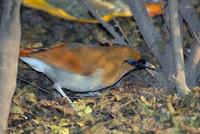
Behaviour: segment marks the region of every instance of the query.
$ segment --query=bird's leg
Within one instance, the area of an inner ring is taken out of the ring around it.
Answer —
[[[60,85],[55,83],[53,86],[62,96],[66,98],[68,102],[71,107],[76,109],[73,103],[67,95],[65,94]]]

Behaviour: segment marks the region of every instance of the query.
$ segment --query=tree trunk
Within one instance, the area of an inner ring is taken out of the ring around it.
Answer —
[[[20,41],[21,34],[20,17],[20,8],[21,0],[4,0],[4,4],[2,18],[1,16],[0,37],[0,114],[1,112],[0,121],[0,134],[6,133],[7,126],[7,122],[9,114],[12,97],[14,93],[16,85],[17,70],[18,64],[18,60]]]
[[[173,89],[174,87],[173,81],[174,67],[174,60],[172,56],[172,46],[170,43],[166,44],[165,44],[163,40],[162,41],[161,33],[158,32],[153,24],[150,17],[149,17],[147,12],[144,6],[144,3],[140,0],[126,0],[131,9],[134,14],[134,18],[144,39],[148,47],[155,57],[158,62],[161,66],[161,71],[158,72],[157,78],[163,85],[165,87],[169,89]]]
[[[186,86],[185,73],[183,53],[183,46],[181,34],[180,29],[179,17],[178,10],[178,1],[176,0],[168,0],[169,9],[170,27],[171,36],[173,47],[174,56],[175,62],[175,75],[176,73],[175,80],[175,85],[178,91],[178,93],[184,94],[184,95],[189,93],[190,91],[187,85]]]
[[[187,59],[185,68],[186,70],[186,78],[188,86],[193,87],[198,85],[198,81],[197,80],[200,74],[200,22],[198,14],[196,13],[191,0],[180,0],[179,6],[179,10],[182,16],[187,23],[189,27],[190,32],[195,40],[191,43],[191,51],[189,55],[186,56],[188,57]]]

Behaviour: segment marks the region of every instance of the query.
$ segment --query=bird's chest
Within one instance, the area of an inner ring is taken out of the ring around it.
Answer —
[[[82,92],[95,91],[99,89],[105,88],[107,86],[103,84],[103,82],[102,78],[103,72],[102,70],[98,70],[89,76],[85,76],[69,72],[64,71],[60,69],[54,68],[53,67],[49,69],[51,70],[45,71],[45,73],[55,84],[59,84],[62,88],[65,88],[72,91],[78,92]]]

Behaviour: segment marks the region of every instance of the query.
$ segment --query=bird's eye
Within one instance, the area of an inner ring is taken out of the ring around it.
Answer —
[[[126,60],[122,63],[126,63],[126,62],[131,65],[133,66],[137,65],[138,62],[134,60],[129,59],[127,60]]]
[[[123,61],[126,62],[131,65],[135,67],[135,69],[139,70],[144,69],[148,69],[146,68],[153,70],[156,68],[151,64],[147,62],[143,59],[141,59],[137,61],[131,59],[130,61],[130,59],[128,60]]]

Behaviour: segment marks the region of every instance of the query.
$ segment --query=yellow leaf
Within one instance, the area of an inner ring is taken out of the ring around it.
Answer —
[[[88,106],[89,103],[95,104],[95,102],[91,99],[85,99],[83,100],[79,99],[79,100],[74,102],[74,103],[76,107],[79,112],[78,111],[78,115],[82,117],[83,116],[87,114],[88,114],[92,113],[93,109],[93,106]]]
[[[88,19],[81,16],[86,15],[87,11],[80,2],[76,1],[74,2],[64,1],[60,1],[40,0],[23,0],[23,5],[27,6],[28,7],[43,11],[60,18],[68,20],[73,21],[84,23],[100,23],[95,19]],[[123,0],[118,0],[112,1],[106,0],[108,1],[96,0],[90,0],[89,2],[94,8],[96,10],[101,14],[103,20],[105,21],[109,21],[115,17],[131,17],[132,13],[128,5],[123,2]],[[163,11],[163,3],[145,3],[145,6],[150,16],[162,15]],[[62,8],[64,3],[64,8],[68,8],[68,11]],[[79,14],[76,18],[74,14],[76,14],[79,13]],[[73,12],[73,16],[72,14],[71,12]]]
[[[48,127],[52,128],[51,129],[53,133],[58,134],[69,134],[69,129],[67,128],[54,125],[52,125]]]
[[[69,123],[66,119],[62,118],[59,122],[59,126],[61,126],[61,127],[69,125]]]
[[[146,99],[144,96],[140,96],[140,100],[145,104],[149,106],[151,106],[151,105]]]
[[[31,103],[32,103],[32,104],[37,102],[37,98],[34,93],[25,92],[27,93],[24,94],[26,101],[27,101]]]
[[[11,108],[10,113],[18,114],[22,114],[23,116],[24,113],[22,108],[16,105],[13,105]]]
[[[92,113],[92,108],[89,106],[85,106],[80,109],[79,110],[78,115],[82,117],[82,116]]]
[[[58,8],[50,4],[45,0],[23,0],[23,5],[27,6],[28,7],[37,9],[43,11],[48,12],[48,13],[60,18],[69,20],[74,21],[82,22],[91,23],[96,23],[98,22],[94,20],[80,19],[79,19],[71,15],[67,12],[64,10],[60,8]]]
[[[167,99],[167,109],[169,113],[173,114],[175,111],[174,107],[173,106],[171,100],[175,99],[174,98],[173,96],[168,96]]]

